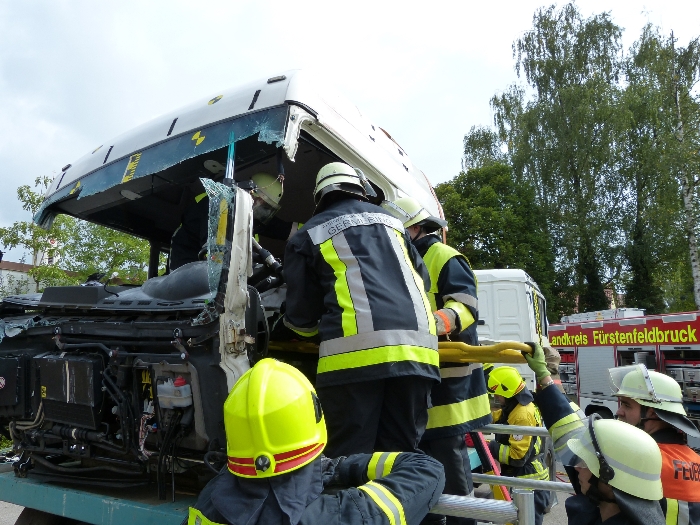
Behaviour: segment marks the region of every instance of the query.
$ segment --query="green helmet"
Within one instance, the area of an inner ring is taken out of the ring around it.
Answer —
[[[332,162],[322,167],[319,171],[316,178],[316,185],[314,191],[314,198],[317,208],[323,198],[331,192],[338,191],[361,197],[363,200],[367,200],[368,196],[376,198],[376,194],[369,184],[367,179],[361,170],[353,168],[347,164],[340,162]]]
[[[682,392],[679,384],[672,378],[659,372],[647,370],[646,366],[642,364],[634,365],[609,369],[610,379],[614,396],[631,398],[641,405],[653,408],[660,419],[689,435],[700,437],[700,433],[689,419],[683,406]]]
[[[598,478],[621,492],[646,500],[657,500],[663,497],[661,478],[662,456],[658,446],[652,437],[640,429],[621,421],[596,417],[591,417],[582,424],[578,437],[567,440],[567,447],[572,454],[563,464],[570,466],[580,465],[581,460],[585,463],[587,468]]]
[[[387,211],[403,222],[404,228],[409,228],[410,226],[419,225],[424,229],[426,233],[431,233],[439,229],[447,227],[447,222],[443,219],[432,216],[416,199],[409,197],[402,197],[393,202],[387,201],[382,202],[381,206]]]

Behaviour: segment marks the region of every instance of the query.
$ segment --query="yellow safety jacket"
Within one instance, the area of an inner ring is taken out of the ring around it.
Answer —
[[[543,437],[519,434],[497,434],[496,439],[498,446],[494,457],[502,464],[502,475],[540,480],[550,479],[548,469],[543,465],[544,447]],[[519,403],[514,399],[510,399],[505,409],[500,409],[493,412],[494,421],[498,424],[503,424],[519,426],[542,427],[542,420],[538,407],[532,402],[525,405]],[[495,447],[490,447],[493,453]]]
[[[431,392],[431,406],[428,411],[429,419],[423,439],[427,440],[464,434],[491,422],[490,406],[481,363],[463,364],[442,363],[440,371],[441,383],[434,385]],[[427,296],[433,311],[444,308],[450,308],[456,313],[457,325],[450,338],[474,345],[478,344],[476,333],[476,319],[478,319],[478,304],[476,296],[476,279],[465,257],[454,249],[444,244],[436,236],[430,235],[414,241],[414,245],[423,259],[429,273],[431,286]]]

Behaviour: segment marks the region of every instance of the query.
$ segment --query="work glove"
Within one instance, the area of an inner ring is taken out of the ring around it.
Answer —
[[[494,439],[488,443],[488,448],[492,456],[495,461],[499,461],[500,443]]]
[[[547,364],[544,352],[542,348],[539,344],[531,342],[525,343],[533,349],[532,355],[523,351],[523,354],[529,366],[535,373],[538,382],[543,378],[551,375],[547,367]]]
[[[444,308],[433,313],[435,319],[437,334],[439,336],[451,333],[456,328],[456,313],[452,309]]]
[[[337,458],[329,458],[322,454],[321,459],[322,478],[324,487],[331,485],[341,485],[341,466],[346,458],[344,455]]]

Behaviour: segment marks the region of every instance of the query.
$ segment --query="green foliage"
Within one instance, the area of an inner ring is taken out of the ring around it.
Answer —
[[[546,232],[544,219],[536,203],[535,189],[528,183],[519,183],[514,177],[510,166],[483,155],[484,167],[466,170],[449,182],[436,186],[436,193],[442,205],[450,227],[447,239],[449,244],[466,256],[474,269],[497,268],[522,268],[537,281],[549,302],[549,311],[559,316],[565,311],[567,300],[562,294],[554,268],[554,258],[550,239]]]
[[[29,272],[38,284],[36,292],[48,286],[73,285],[83,282],[92,273],[103,273],[110,277],[116,272],[121,281],[136,284],[146,280],[149,249],[149,242],[118,231],[59,214],[49,230],[42,229],[29,220],[16,222],[8,228],[0,228],[0,244],[6,248],[22,248],[31,255],[35,267]],[[24,210],[34,215],[43,201],[42,193],[26,185],[19,187],[17,193]],[[36,178],[35,187],[45,189],[51,181],[47,178]],[[15,289],[19,283],[14,283]]]

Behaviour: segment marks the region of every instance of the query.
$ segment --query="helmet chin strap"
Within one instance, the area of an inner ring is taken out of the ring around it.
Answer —
[[[594,505],[598,506],[602,502],[616,503],[616,499],[603,495],[599,487],[599,478],[593,475],[592,475],[589,481],[590,486],[586,494],[586,496]]]

